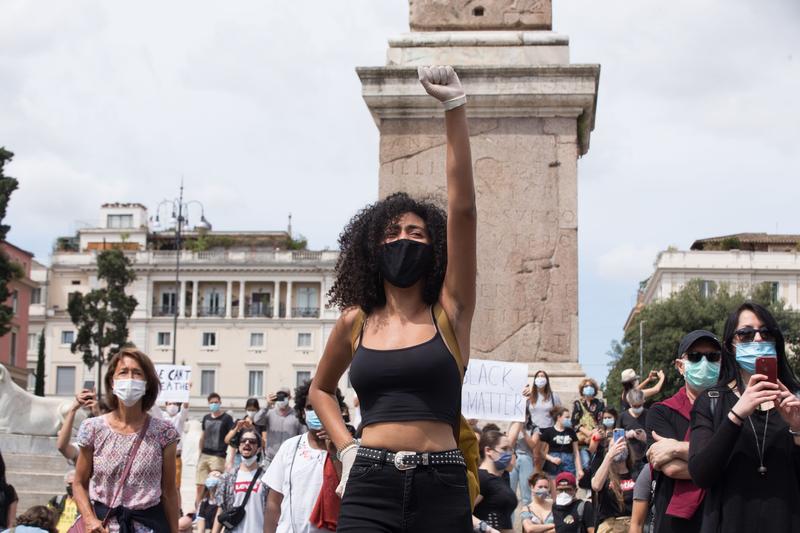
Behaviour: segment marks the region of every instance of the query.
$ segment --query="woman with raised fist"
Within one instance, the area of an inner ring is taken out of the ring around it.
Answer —
[[[462,454],[458,444],[470,440],[476,452],[475,436],[460,419],[461,377],[468,362],[470,330],[476,299],[476,207],[464,89],[452,67],[419,68],[419,79],[427,93],[442,102],[446,135],[447,212],[433,202],[415,199],[400,191],[363,209],[348,223],[340,237],[341,254],[336,267],[336,279],[331,291],[331,301],[343,310],[331,333],[311,387],[311,400],[342,461],[342,476],[337,492],[343,496],[337,531],[344,533],[406,531],[464,532],[472,530],[470,484],[467,467],[473,453]],[[360,444],[348,432],[334,394],[340,378],[350,366],[350,380],[359,396],[362,419]],[[477,474],[477,452],[471,466]]]

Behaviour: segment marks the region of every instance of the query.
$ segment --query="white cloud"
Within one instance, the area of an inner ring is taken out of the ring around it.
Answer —
[[[596,270],[599,277],[607,280],[622,281],[629,281],[632,285],[648,277],[653,272],[653,265],[659,250],[658,246],[650,245],[619,244],[599,255],[596,260]]]

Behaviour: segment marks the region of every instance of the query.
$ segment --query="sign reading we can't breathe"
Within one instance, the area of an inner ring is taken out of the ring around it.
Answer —
[[[156,371],[161,383],[161,390],[157,401],[160,403],[167,402],[178,402],[183,403],[189,401],[190,393],[190,384],[192,371],[190,366],[179,365],[155,364]]]
[[[525,421],[525,399],[521,393],[527,381],[528,368],[527,364],[475,359],[470,358],[468,370],[465,374],[462,390],[462,414],[468,419],[507,421]]]

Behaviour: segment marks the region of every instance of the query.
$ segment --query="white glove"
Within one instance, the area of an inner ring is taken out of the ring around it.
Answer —
[[[454,69],[450,66],[434,66],[430,67],[418,67],[418,76],[420,81],[427,93],[443,103],[445,110],[451,110],[466,103],[466,94]]]
[[[359,446],[353,445],[347,448],[340,454],[342,466],[340,482],[335,491],[338,496],[342,499],[345,489],[349,477],[349,473],[355,461],[357,453],[358,447]]]

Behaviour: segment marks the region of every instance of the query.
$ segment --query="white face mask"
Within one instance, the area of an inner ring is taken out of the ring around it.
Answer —
[[[638,406],[640,407],[631,407],[631,412],[637,415],[639,415],[644,411],[644,407],[642,406]]]
[[[541,377],[537,377],[534,379],[534,383],[537,388],[542,389],[547,385],[547,378],[540,376]]]
[[[253,465],[255,463],[257,459],[257,455],[253,455],[252,457],[246,458],[242,457],[242,463],[249,467]]]
[[[257,411],[252,410],[248,410],[247,412],[246,410],[246,415],[250,417],[252,419],[257,413]]]
[[[179,408],[176,404],[171,404],[166,406],[166,411],[170,416],[174,416],[178,413],[179,409]]]
[[[142,380],[130,379],[115,379],[114,382],[113,391],[114,395],[118,398],[128,407],[135,405],[145,394],[146,390],[146,382]]]
[[[563,492],[559,492],[556,497],[556,505],[563,506],[569,505],[573,501],[574,497],[567,493]]]
[[[277,401],[275,405],[280,409],[286,409],[284,408],[288,407],[289,401],[287,398],[286,400],[278,401]]]

